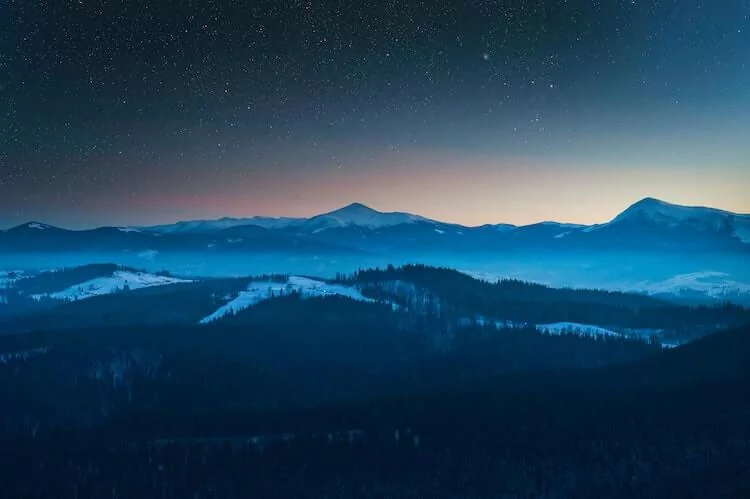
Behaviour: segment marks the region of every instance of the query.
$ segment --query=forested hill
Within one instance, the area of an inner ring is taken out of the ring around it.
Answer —
[[[365,294],[381,299],[393,299],[405,306],[420,306],[440,310],[443,315],[458,315],[472,318],[479,316],[492,319],[533,324],[542,324],[554,322],[568,322],[598,325],[622,330],[633,329],[669,330],[688,337],[698,337],[718,328],[735,326],[750,323],[750,309],[729,303],[712,306],[689,306],[679,305],[645,295],[599,290],[551,288],[543,285],[514,280],[503,280],[493,283],[481,280],[451,269],[417,265],[363,270],[349,276],[337,276],[341,282],[355,283],[363,287]]]
[[[337,277],[343,281],[351,281],[359,283],[374,283],[388,281],[406,281],[452,296],[468,296],[467,302],[472,299],[486,297],[494,300],[517,301],[535,301],[539,303],[551,303],[566,302],[634,308],[664,305],[669,302],[640,294],[591,289],[576,289],[556,288],[515,279],[503,279],[493,283],[447,267],[438,267],[413,264],[397,267],[376,268],[360,270],[349,276],[343,275]]]
[[[444,332],[470,323],[480,325],[549,327],[554,331],[565,329],[591,330],[596,334],[622,334],[649,338],[655,336],[673,344],[692,340],[721,329],[750,323],[750,310],[730,303],[707,306],[679,305],[645,295],[584,289],[559,289],[516,280],[487,282],[451,269],[414,265],[360,271],[352,275],[340,275],[335,279],[281,275],[252,276],[221,279],[180,278],[163,273],[152,274],[134,269],[104,264],[8,278],[0,292],[0,334],[50,330],[89,328],[146,327],[168,324],[182,326],[227,322],[236,326],[255,324],[267,308],[257,308],[260,303],[294,295],[304,300],[314,297],[337,297],[342,310],[347,308],[347,301],[358,300],[371,307],[382,304],[374,313],[397,317],[404,328],[413,328],[427,320],[435,332]],[[282,309],[285,301],[272,308],[283,318],[291,312]]]
[[[547,371],[500,377],[481,389],[455,388],[438,393],[363,397],[343,403],[330,401],[308,406],[239,410],[205,400],[199,384],[191,405],[164,405],[163,409],[106,419],[103,424],[55,434],[36,432],[32,419],[23,437],[3,440],[0,473],[8,497],[47,497],[69,489],[79,498],[116,497],[208,498],[243,497],[379,497],[406,498],[427,497],[629,498],[739,498],[750,492],[750,434],[746,419],[750,409],[748,365],[740,360],[750,357],[750,330],[744,329],[717,335],[689,346],[616,368]],[[213,390],[237,401],[265,385],[237,383],[214,386]],[[233,371],[241,364],[217,360],[215,370]],[[194,381],[213,370],[197,367]],[[135,395],[142,380],[131,385]]]

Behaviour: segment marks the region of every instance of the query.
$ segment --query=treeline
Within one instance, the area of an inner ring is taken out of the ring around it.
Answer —
[[[34,423],[46,428],[61,424],[98,421],[119,415],[179,408],[186,415],[199,414],[208,407],[230,410],[314,403],[367,396],[430,391],[456,387],[470,388],[485,379],[502,374],[554,368],[595,367],[645,358],[661,350],[659,346],[623,338],[596,338],[573,335],[550,336],[529,328],[499,329],[474,325],[447,330],[430,321],[403,324],[403,315],[388,308],[338,297],[305,299],[293,295],[262,303],[244,314],[210,326],[100,327],[66,331],[57,330],[0,337],[0,352],[12,360],[0,365],[0,386],[12,402],[3,413],[5,432],[27,432]],[[44,353],[23,358],[14,353],[37,352],[44,347]]]
[[[162,286],[158,286],[99,296],[71,302],[43,298],[34,300],[22,295],[9,296],[8,311],[13,313],[13,317],[0,322],[0,334],[19,333],[48,330],[87,328],[145,327],[158,324],[187,325],[195,324],[247,288],[250,278],[213,279]],[[268,279],[281,279],[281,276],[267,276]]]
[[[114,264],[92,264],[88,265],[67,268],[51,271],[41,272],[31,277],[19,280],[15,282],[14,288],[18,291],[26,295],[40,294],[63,290],[81,283],[97,278],[111,276],[117,271],[122,270],[135,271],[132,269]]]
[[[384,269],[361,270],[351,275],[337,275],[339,282],[361,285],[374,298],[385,300],[394,297],[394,284],[412,283],[412,289],[402,285],[398,288],[395,299],[403,304],[414,303],[413,299],[402,294],[421,295],[420,301],[433,310],[438,302],[443,313],[466,317],[482,316],[507,321],[535,324],[559,322],[572,322],[597,325],[622,330],[650,329],[657,331],[661,330],[697,337],[720,328],[750,323],[750,309],[729,303],[712,306],[681,306],[643,295],[597,290],[560,289],[514,280],[503,280],[493,283],[476,279],[455,270],[421,265],[408,265],[401,267],[390,266]]]
[[[364,397],[346,402],[236,412],[206,404],[202,415],[164,407],[162,411],[126,418],[114,418],[99,426],[4,440],[0,474],[4,492],[10,497],[182,497],[222,498],[231,497],[470,497],[584,498],[745,497],[750,488],[750,427],[746,423],[750,400],[746,395],[750,369],[741,359],[750,354],[747,330],[710,339],[696,348],[668,352],[633,366],[582,371],[557,371],[498,378],[483,392],[455,389],[427,395]],[[725,371],[723,376],[679,378],[699,361]],[[623,381],[643,377],[649,384],[631,386]]]

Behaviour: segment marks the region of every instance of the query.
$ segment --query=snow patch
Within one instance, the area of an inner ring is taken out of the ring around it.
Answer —
[[[711,271],[705,271],[677,275],[666,280],[657,282],[645,281],[635,284],[632,290],[644,291],[649,294],[672,294],[679,297],[684,291],[695,291],[700,292],[711,298],[720,299],[728,295],[745,294],[750,294],[750,284],[732,280],[727,273]]]
[[[544,221],[537,224],[533,224],[525,227],[532,227],[533,225],[546,226],[558,227],[564,229],[580,229],[586,227],[586,226],[579,224],[567,223],[563,223],[551,221]]]
[[[147,227],[142,228],[152,232],[167,234],[172,233],[186,233],[215,232],[236,227],[252,225],[270,229],[275,229],[288,227],[301,223],[304,219],[280,217],[280,218],[258,216],[249,218],[234,218],[226,217],[216,220],[201,220],[183,221],[171,224]]]
[[[583,324],[568,322],[561,322],[557,323],[537,325],[536,328],[538,331],[553,335],[570,334],[580,334],[588,336],[621,336],[620,334],[615,332],[598,326]]]
[[[343,208],[324,214],[313,217],[307,220],[304,224],[311,228],[320,229],[321,227],[330,228],[337,228],[353,226],[365,227],[373,229],[420,222],[435,223],[435,222],[420,216],[401,212],[380,212],[359,203],[353,203]]]
[[[135,228],[129,227],[118,227],[118,230],[125,233],[138,233],[143,232],[140,230]]]
[[[608,223],[587,227],[583,232],[590,232],[616,224],[627,221],[645,222],[673,228],[686,224],[706,229],[718,231],[728,227],[732,228],[734,235],[746,243],[750,242],[750,215],[743,215],[712,208],[677,205],[651,198],[646,198],[634,204]]]
[[[445,231],[438,229],[434,229],[435,232],[441,235],[445,234]]]
[[[141,272],[121,271],[115,271],[111,276],[101,277],[89,280],[66,289],[48,294],[41,294],[31,295],[34,299],[39,300],[45,298],[68,301],[75,301],[103,295],[111,294],[127,290],[133,290],[142,288],[192,282],[187,280]]]
[[[589,336],[621,336],[621,334],[601,327],[592,325],[568,322],[558,322],[560,323],[543,324],[534,326],[537,331],[552,335],[571,334],[577,334]],[[474,320],[467,319],[461,322],[464,324],[476,324],[480,326],[490,325],[500,329],[505,328],[512,328],[529,327],[528,323],[505,320],[492,319],[481,316],[477,316]]]
[[[207,324],[222,318],[227,315],[239,312],[273,297],[295,292],[301,294],[303,298],[333,296],[343,296],[358,301],[373,302],[375,301],[362,295],[357,288],[336,284],[331,284],[326,282],[299,276],[290,276],[286,282],[259,281],[250,283],[246,291],[242,291],[238,296],[218,309],[213,313],[201,320],[199,324]]]
[[[50,226],[45,224],[43,224],[36,222],[32,222],[27,225],[27,227],[31,229],[42,230],[46,230],[50,228]]]

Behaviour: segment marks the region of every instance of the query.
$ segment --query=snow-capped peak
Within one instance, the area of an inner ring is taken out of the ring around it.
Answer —
[[[256,216],[248,218],[237,218],[225,217],[214,220],[195,220],[181,221],[173,224],[145,227],[143,229],[155,232],[167,234],[172,233],[187,233],[210,232],[223,230],[246,225],[254,225],[266,228],[281,228],[296,224],[302,221],[303,219],[279,217],[280,218],[270,217]]]
[[[632,205],[608,223],[587,227],[583,232],[590,232],[622,223],[637,223],[672,228],[680,226],[689,226],[695,229],[713,231],[726,231],[733,234],[742,241],[747,242],[750,235],[750,216],[737,214],[719,209],[704,207],[678,205],[652,198],[645,198]]]
[[[732,217],[734,214],[725,211],[712,208],[701,207],[683,206],[669,203],[653,198],[646,198],[632,205],[610,222],[615,223],[627,220],[640,220],[673,225],[693,220],[696,221],[725,220]]]
[[[53,229],[56,228],[50,225],[35,221],[31,221],[16,227],[15,226],[15,230],[24,230],[26,229],[39,230],[39,231]]]
[[[332,228],[352,226],[358,226],[370,228],[375,228],[386,227],[404,224],[411,224],[419,222],[425,222],[432,223],[431,220],[412,214],[400,212],[381,212],[368,207],[360,203],[353,203],[340,209],[311,218],[306,223],[312,226],[319,227]]]

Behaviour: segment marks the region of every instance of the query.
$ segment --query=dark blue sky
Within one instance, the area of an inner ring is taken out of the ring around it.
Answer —
[[[385,210],[402,210],[468,224],[499,222],[527,223],[547,219],[588,223],[606,220],[640,197],[653,196],[680,203],[709,205],[750,212],[750,6],[746,0],[591,0],[317,1],[65,1],[1,0],[0,23],[0,226],[36,219],[69,226],[142,223],[227,215],[308,215],[357,201]]]

